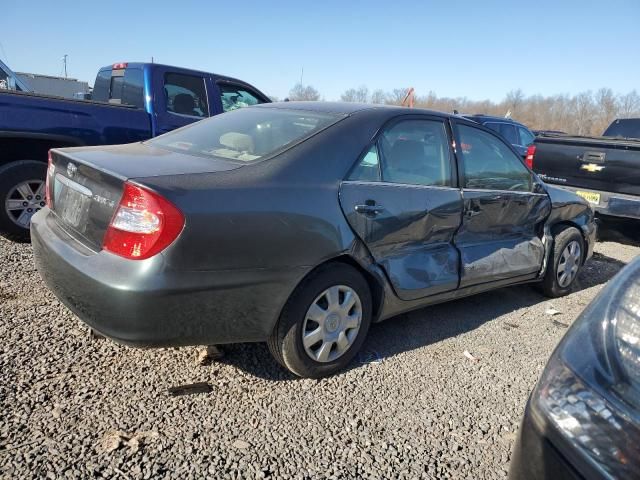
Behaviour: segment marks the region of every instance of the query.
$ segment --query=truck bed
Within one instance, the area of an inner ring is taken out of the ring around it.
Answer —
[[[90,100],[72,99],[26,92],[18,92],[0,91],[0,135],[16,132],[27,132],[31,135],[57,135],[62,141],[66,138],[75,145],[87,145],[129,143],[151,138],[151,125],[149,116],[145,110],[134,107]]]

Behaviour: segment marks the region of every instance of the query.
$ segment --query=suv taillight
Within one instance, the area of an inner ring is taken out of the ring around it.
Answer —
[[[185,222],[183,214],[170,202],[158,194],[139,186],[126,182],[122,198],[106,232],[102,248],[125,258],[140,260],[148,258],[158,253],[167,247],[175,240],[182,230]]]
[[[533,169],[534,159],[535,154],[536,150],[536,146],[534,145],[530,145],[527,149],[525,159],[525,164],[531,169]]]
[[[51,192],[53,177],[55,172],[55,168],[53,164],[52,159],[51,151],[48,151],[48,166],[46,174],[45,183],[45,199],[47,207],[52,208],[52,190]]]

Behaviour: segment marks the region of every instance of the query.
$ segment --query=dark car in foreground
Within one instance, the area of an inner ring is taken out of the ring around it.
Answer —
[[[464,117],[477,122],[497,132],[505,138],[516,150],[525,159],[528,152],[528,147],[533,144],[535,137],[534,133],[525,125],[507,117],[500,117],[482,114],[476,114],[472,115],[463,115]]]
[[[592,137],[564,135],[542,135],[537,137],[531,155],[531,166],[546,183],[553,184],[582,196],[589,201],[596,212],[603,215],[625,219],[640,219],[640,118],[615,119],[600,137]]]
[[[511,463],[510,480],[575,479],[640,479],[640,258],[637,258],[617,275],[586,308],[564,337],[553,354],[528,402]]]
[[[435,112],[339,103],[292,102],[251,107],[227,113],[145,142],[130,145],[52,150],[47,174],[49,206],[34,216],[31,229],[36,264],[52,291],[92,328],[123,343],[144,346],[169,346],[266,341],[277,360],[297,375],[315,377],[330,374],[345,366],[359,349],[371,324],[406,311],[508,285],[535,282],[551,297],[568,293],[581,265],[591,255],[595,230],[592,210],[581,197],[545,185],[524,164],[522,158],[495,132],[469,120]]]

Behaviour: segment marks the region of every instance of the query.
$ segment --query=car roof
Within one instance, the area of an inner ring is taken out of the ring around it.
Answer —
[[[278,108],[296,110],[303,110],[324,113],[352,114],[357,112],[370,111],[385,111],[390,113],[423,114],[438,116],[445,118],[453,117],[449,113],[417,108],[412,108],[390,105],[375,104],[348,102],[303,101],[289,101],[287,102],[276,102],[268,104],[257,105],[258,108]]]
[[[461,116],[468,119],[476,121],[494,121],[498,122],[511,123],[524,126],[523,124],[511,118],[505,117],[494,116],[485,114],[462,114]]]

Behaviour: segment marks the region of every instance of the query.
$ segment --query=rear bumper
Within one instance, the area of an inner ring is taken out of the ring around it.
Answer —
[[[57,226],[50,211],[46,207],[32,218],[31,235],[35,261],[42,278],[55,295],[83,321],[104,335],[124,344],[149,347],[198,345],[258,341],[265,341],[271,333],[286,299],[305,272],[300,269],[275,270],[177,271],[167,265],[162,254],[146,260],[131,261],[104,251],[97,253],[85,249]]]
[[[553,185],[574,193],[579,191],[584,192],[592,192],[600,195],[600,201],[597,205],[592,203],[590,204],[595,211],[601,214],[626,218],[640,219],[640,196],[627,195],[584,188],[579,188],[567,186]]]

